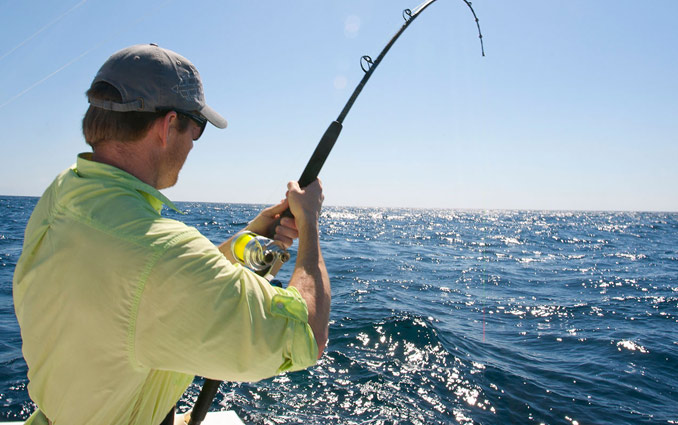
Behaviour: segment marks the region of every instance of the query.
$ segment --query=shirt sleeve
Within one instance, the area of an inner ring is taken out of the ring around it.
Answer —
[[[303,369],[315,364],[318,354],[317,345],[308,321],[307,305],[295,288],[283,289],[272,286],[266,280],[241,266],[231,264],[213,244],[196,230],[192,230],[178,237],[159,253],[147,277],[139,283],[137,308],[130,322],[131,348],[133,357],[143,367],[187,373],[219,380],[242,381],[257,381],[283,372]]]

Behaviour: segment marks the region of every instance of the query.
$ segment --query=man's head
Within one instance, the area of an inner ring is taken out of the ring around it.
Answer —
[[[83,131],[86,141],[94,147],[105,140],[113,140],[125,142],[136,140],[146,132],[154,121],[172,111],[176,111],[179,118],[178,124],[186,129],[187,119],[192,119],[203,128],[208,121],[219,128],[226,128],[227,121],[205,103],[202,85],[198,71],[189,60],[174,52],[151,44],[132,46],[118,51],[107,60],[96,75],[87,94],[90,106],[83,120]]]
[[[88,144],[93,147],[93,160],[118,167],[159,189],[174,185],[185,160],[193,145],[193,141],[200,137],[208,121],[220,128],[226,128],[227,121],[205,103],[200,75],[191,62],[176,53],[151,44],[131,46],[112,55],[100,69],[87,93],[90,106],[83,119],[83,133]]]

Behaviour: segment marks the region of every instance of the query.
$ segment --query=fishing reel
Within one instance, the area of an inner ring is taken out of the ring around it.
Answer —
[[[249,231],[244,231],[237,234],[234,238],[231,244],[231,251],[234,257],[238,262],[266,279],[273,284],[272,280],[285,262],[290,259],[290,255],[278,242]]]

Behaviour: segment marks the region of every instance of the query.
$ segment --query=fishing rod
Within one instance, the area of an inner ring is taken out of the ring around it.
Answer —
[[[382,50],[374,61],[368,54],[361,57],[361,67],[365,74],[355,89],[336,120],[332,121],[320,140],[302,173],[298,181],[300,187],[304,188],[316,180],[343,127],[343,122],[365,85],[390,49],[400,36],[418,16],[436,0],[427,0],[413,10],[406,9],[401,13],[405,22]],[[249,257],[255,257],[258,261],[249,261],[255,271],[270,281],[280,267],[289,257],[286,251],[276,248],[274,242],[250,232],[245,232],[240,236],[233,239],[232,248],[235,258],[247,265]],[[194,405],[188,425],[198,425],[203,421],[222,381],[205,379],[203,387]],[[474,17],[478,31],[481,47],[482,56],[485,56],[483,38],[477,16],[469,0],[461,0],[467,5]],[[286,217],[294,217],[288,208],[281,216]]]
[[[355,89],[336,120],[331,123],[322,137],[300,177],[298,181],[301,188],[305,187],[317,179],[318,175],[337,139],[343,127],[343,122],[363,88],[390,49],[400,36],[415,19],[429,6],[437,0],[428,0],[417,7],[414,11],[406,8],[403,12],[403,17],[405,22],[399,30],[391,39],[378,56],[376,60],[367,55],[361,56],[361,67],[365,74]],[[476,14],[470,2],[466,0],[463,0],[472,12],[476,22],[479,34],[481,45],[482,56],[485,56],[482,35]]]

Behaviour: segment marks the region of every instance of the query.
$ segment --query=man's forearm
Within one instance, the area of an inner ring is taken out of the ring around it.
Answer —
[[[309,323],[316,339],[318,346],[319,358],[327,344],[331,295],[330,282],[320,248],[317,223],[299,226],[299,245],[295,267],[289,285],[297,288],[307,304],[309,315]]]

